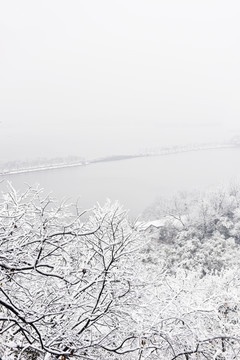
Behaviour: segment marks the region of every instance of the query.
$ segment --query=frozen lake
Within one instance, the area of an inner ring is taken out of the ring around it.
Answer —
[[[114,200],[118,200],[125,208],[130,210],[130,214],[137,217],[141,212],[158,198],[163,196],[168,197],[179,191],[205,190],[223,184],[234,182],[238,182],[240,178],[240,168],[239,164],[240,148],[233,148],[231,149],[225,149],[197,151],[155,157],[141,158],[111,162],[92,164],[80,167],[5,176],[5,180],[9,180],[17,190],[21,190],[25,189],[27,184],[32,185],[39,184],[48,193],[52,192],[53,196],[59,199],[66,198],[73,202],[79,199],[79,206],[84,209],[92,207],[97,202],[104,203],[107,198]],[[2,182],[1,189],[5,188],[7,182]]]

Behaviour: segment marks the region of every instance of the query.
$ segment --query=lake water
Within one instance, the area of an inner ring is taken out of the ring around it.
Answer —
[[[79,199],[79,206],[83,209],[90,208],[97,202],[104,203],[106,199],[117,200],[127,209],[129,209],[132,216],[137,216],[154,202],[158,197],[169,197],[180,191],[204,190],[228,183],[234,182],[238,182],[240,178],[240,148],[234,148],[230,149],[225,149],[197,151],[154,157],[141,158],[112,162],[99,163],[81,167],[71,168],[6,176],[5,179],[10,181],[16,189],[21,190],[26,189],[26,184],[32,185],[39,184],[48,193],[52,192],[53,196],[59,199],[66,198],[73,202]],[[4,190],[6,186],[5,180],[1,185],[1,189]]]

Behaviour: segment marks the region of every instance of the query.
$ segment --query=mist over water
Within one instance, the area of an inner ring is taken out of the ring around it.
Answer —
[[[40,2],[14,0],[2,3],[0,15],[0,165],[10,161],[29,161],[44,158],[66,157],[70,155],[83,157],[87,160],[115,154],[135,154],[154,151],[160,147],[167,146],[223,142],[240,135],[239,108],[240,91],[239,2],[234,0],[229,6],[224,0],[201,2],[171,0],[163,2],[159,1],[82,1],[44,0]],[[120,200],[130,208],[141,209],[159,195],[184,188],[201,187],[205,182],[202,173],[209,177],[209,185],[221,179],[221,165],[229,174],[228,179],[235,175],[235,163],[226,151],[211,159],[210,165],[208,152],[195,153],[156,159],[146,159],[122,162],[117,164],[101,164],[90,167],[32,174],[13,177],[17,187],[22,188],[24,182],[37,183],[60,196],[80,196],[90,199],[82,202],[87,205],[107,197]],[[182,168],[178,167],[180,159],[188,159],[189,155],[191,159],[182,163]],[[178,176],[184,172],[185,180],[178,181]],[[200,179],[192,177],[192,168]]]
[[[71,204],[78,201],[78,205],[82,210],[91,208],[98,202],[103,205],[107,199],[120,202],[129,212],[131,217],[137,217],[160,198],[170,198],[180,192],[189,192],[211,190],[223,185],[237,184],[240,179],[240,170],[238,166],[240,151],[239,147],[231,149],[203,150],[155,157],[139,158],[128,160],[93,164],[78,167],[44,171],[14,175],[4,177],[18,190],[23,191],[29,186],[39,186],[44,189],[45,194],[49,194],[58,200],[67,199]],[[7,189],[7,180],[0,185],[1,190]]]

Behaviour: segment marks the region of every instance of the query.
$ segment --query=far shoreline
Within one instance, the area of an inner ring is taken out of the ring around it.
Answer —
[[[198,151],[213,150],[233,148],[240,148],[240,143],[229,142],[228,143],[212,144],[198,144],[190,146],[180,146],[164,147],[159,149],[161,150],[154,152],[149,152],[137,154],[121,155],[113,155],[97,158],[90,160],[86,160],[74,163],[67,163],[56,164],[37,166],[30,166],[25,168],[21,168],[5,169],[0,170],[0,176],[5,176],[36,172],[62,169],[83,166],[88,166],[92,164],[100,163],[113,162],[133,159],[138,158],[153,157],[160,156],[164,156],[182,153],[189,152]]]

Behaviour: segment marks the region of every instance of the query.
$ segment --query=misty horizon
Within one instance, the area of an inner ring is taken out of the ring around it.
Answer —
[[[35,3],[29,0],[17,1],[1,3],[0,24],[1,65],[0,70],[0,151],[5,160],[76,155],[88,158],[113,154],[138,152],[147,147],[186,144],[196,142],[224,141],[240,133],[239,117],[240,113],[239,101],[240,51],[238,43],[240,5],[236,0],[228,4],[224,0],[194,3],[190,0],[161,2],[129,1],[113,2],[109,0],[85,2],[73,0],[69,2],[52,0]]]

